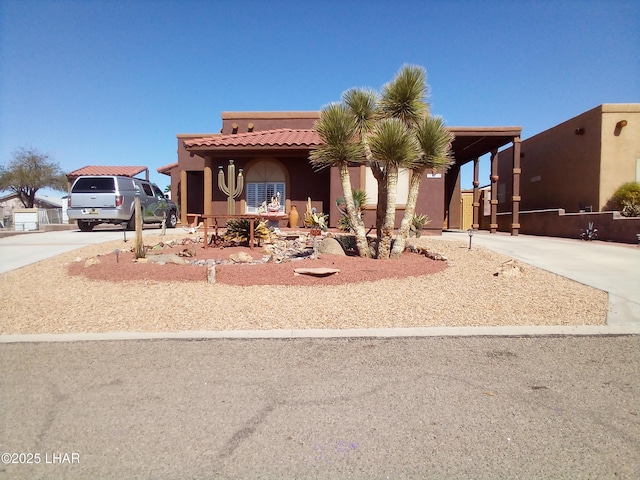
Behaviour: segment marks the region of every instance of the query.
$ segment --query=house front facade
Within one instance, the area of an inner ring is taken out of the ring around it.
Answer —
[[[319,112],[222,112],[222,130],[215,134],[177,134],[177,162],[158,169],[158,172],[171,176],[171,190],[180,209],[181,222],[185,223],[190,216],[201,214],[227,215],[229,196],[233,194],[233,205],[236,214],[255,214],[262,204],[278,193],[281,200],[281,213],[286,216],[294,205],[302,216],[309,198],[317,211],[329,214],[329,227],[336,227],[341,215],[336,206],[336,200],[343,196],[338,168],[314,171],[308,158],[311,151],[321,143],[313,127],[319,116]],[[497,153],[500,147],[519,140],[520,127],[451,127],[455,137],[453,147],[455,163],[448,173],[426,172],[416,206],[416,213],[429,215],[431,222],[426,228],[435,232],[441,232],[443,228],[458,228],[453,220],[459,212],[459,177],[460,165],[478,158],[488,152]],[[367,202],[362,212],[366,228],[374,226],[377,194],[377,182],[366,165],[355,165],[350,168],[352,187],[366,191]],[[404,214],[409,182],[409,171],[401,171],[397,194],[396,227]],[[226,193],[229,187],[237,183],[242,174],[242,189]]]

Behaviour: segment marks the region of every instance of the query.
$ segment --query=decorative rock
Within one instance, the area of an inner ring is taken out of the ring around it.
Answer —
[[[196,250],[195,246],[191,246],[191,247],[186,248],[177,254],[182,257],[195,257],[196,255]]]
[[[215,264],[213,265],[208,266],[208,271],[207,275],[208,283],[213,284],[217,283],[216,282],[216,268]]]
[[[84,266],[86,268],[90,266],[99,264],[100,262],[99,258],[95,257],[90,257],[92,258],[89,258],[85,261]]]
[[[512,259],[507,261],[500,265],[497,272],[492,275],[496,276],[513,277],[517,277],[521,275],[524,271],[524,270],[516,261]]]
[[[249,263],[253,262],[253,257],[245,252],[240,251],[236,254],[231,254],[229,257],[230,260],[235,263]]]
[[[430,250],[426,247],[420,246],[413,246],[408,247],[411,252],[420,254],[425,256],[433,260],[440,261],[448,261],[448,258],[444,255],[440,253]]]
[[[335,238],[329,237],[325,237],[319,244],[318,253],[323,254],[327,254],[344,256],[346,255],[342,246]]]
[[[180,264],[186,264],[187,261],[175,254],[160,254],[158,255],[153,255],[149,256],[146,260],[151,263],[165,264],[169,263]],[[137,260],[140,262],[141,259]]]
[[[316,268],[298,268],[294,269],[294,275],[306,275],[318,277],[324,277],[338,273],[339,273],[339,269],[326,268],[322,267]]]

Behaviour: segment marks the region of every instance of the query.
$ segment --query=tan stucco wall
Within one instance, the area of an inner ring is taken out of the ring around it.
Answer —
[[[522,184],[523,210],[532,210],[548,208],[564,208],[568,212],[577,212],[584,207],[591,206],[594,211],[598,209],[599,202],[601,122],[600,108],[595,108],[566,121],[523,142],[521,151],[524,155],[521,162],[523,171]],[[575,133],[584,130],[582,134]]]
[[[640,156],[640,104],[604,104],[602,108],[602,129],[601,133],[602,153],[600,180],[600,210],[604,208],[616,189],[625,182],[640,181],[636,176],[636,163]],[[615,127],[617,123],[626,120],[627,125],[620,128]]]

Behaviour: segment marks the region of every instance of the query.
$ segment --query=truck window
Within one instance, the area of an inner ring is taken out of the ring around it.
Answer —
[[[154,195],[150,185],[146,183],[142,183],[142,188],[146,195],[151,197]]]
[[[164,194],[157,186],[153,185],[152,186],[155,196],[159,199],[164,199],[166,198]]]
[[[115,193],[115,186],[113,178],[105,177],[87,177],[85,178],[79,178],[75,183],[72,189],[72,193]]]

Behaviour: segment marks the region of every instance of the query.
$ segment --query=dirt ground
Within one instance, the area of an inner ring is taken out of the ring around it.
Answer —
[[[510,258],[480,247],[469,250],[465,244],[442,240],[437,237],[425,237],[411,242],[444,254],[448,261],[436,261],[414,253],[405,252],[401,259],[384,261],[326,255],[316,260],[304,260],[284,263],[216,265],[216,284],[207,282],[207,266],[133,263],[132,243],[119,240],[77,250],[0,275],[0,296],[3,300],[0,334],[140,331],[145,332],[201,330],[387,328],[445,326],[545,325],[603,325],[606,319],[607,301],[606,293],[525,264],[515,264],[511,275],[496,274]],[[230,254],[243,251],[259,259],[263,250],[243,247],[205,249],[199,242],[194,248],[197,261],[215,258],[228,259]],[[336,275],[320,278],[294,275],[294,268],[325,267],[340,269]],[[164,249],[163,253],[177,253],[186,247],[181,245]],[[183,242],[190,234],[172,234],[175,241]],[[146,242],[159,242],[158,236],[148,236]]]

